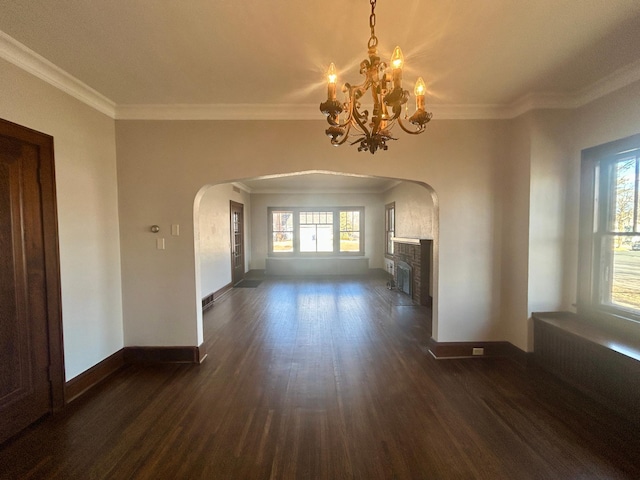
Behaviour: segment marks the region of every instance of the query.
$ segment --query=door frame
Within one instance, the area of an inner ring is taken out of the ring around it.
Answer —
[[[41,190],[41,204],[45,271],[49,357],[49,376],[51,392],[51,411],[58,411],[65,405],[64,390],[65,380],[61,298],[59,244],[58,229],[53,137],[0,118],[0,135],[35,145],[38,151],[39,173],[39,179]]]

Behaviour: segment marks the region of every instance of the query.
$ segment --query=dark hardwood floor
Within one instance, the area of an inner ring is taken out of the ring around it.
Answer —
[[[404,296],[385,288],[384,279],[362,278],[286,279],[267,279],[256,288],[232,289],[205,314],[206,349],[210,357],[201,365],[129,366],[54,416],[45,419],[0,448],[0,478],[121,479],[476,479],[545,479],[640,478],[640,436],[637,428],[544,373],[506,359],[434,360],[425,349],[430,330],[428,310],[410,304]]]

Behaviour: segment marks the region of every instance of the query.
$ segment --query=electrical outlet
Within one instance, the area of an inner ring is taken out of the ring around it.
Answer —
[[[472,351],[472,355],[477,356],[484,355],[484,348],[473,348]]]

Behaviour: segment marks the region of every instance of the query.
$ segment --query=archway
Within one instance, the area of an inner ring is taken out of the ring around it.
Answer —
[[[194,200],[194,239],[198,340],[201,345],[204,339],[202,312],[203,299],[213,300],[231,288],[228,251],[221,247],[229,240],[228,223],[228,201],[232,200],[250,204],[250,213],[247,217],[247,230],[250,234],[248,242],[247,269],[263,269],[266,256],[267,231],[266,206],[268,202],[284,202],[299,201],[303,196],[308,204],[318,202],[321,196],[326,194],[326,184],[339,185],[343,195],[358,195],[363,202],[365,194],[362,185],[369,189],[367,196],[377,195],[377,209],[372,209],[371,215],[378,217],[369,222],[375,227],[366,229],[370,238],[366,249],[371,261],[371,268],[387,269],[383,249],[384,231],[380,226],[384,221],[384,205],[390,201],[397,201],[400,222],[396,236],[433,239],[433,259],[431,285],[433,328],[434,336],[437,332],[438,306],[438,288],[439,214],[438,197],[431,185],[407,179],[356,175],[338,172],[313,170],[239,180],[201,187]],[[297,193],[284,189],[283,185],[297,184]],[[329,199],[329,203],[339,201],[335,190]],[[381,184],[382,191],[376,192],[369,187]],[[278,185],[280,192],[274,192],[273,185]],[[215,276],[217,283],[209,281]],[[261,190],[255,185],[265,185]],[[217,269],[214,276],[210,269]],[[213,205],[216,211],[210,211]],[[359,184],[358,189],[352,186]]]

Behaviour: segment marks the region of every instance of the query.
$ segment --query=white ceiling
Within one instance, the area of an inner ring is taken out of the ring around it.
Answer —
[[[338,66],[341,81],[359,82],[358,65],[365,57],[368,38],[370,5],[366,0],[329,0],[314,2],[295,0],[262,1],[210,0],[0,0],[0,30],[101,94],[126,113],[126,106],[218,106],[227,112],[242,111],[244,115],[271,116],[278,108],[283,117],[303,107],[314,113],[325,96],[324,71],[331,60]],[[386,58],[397,43],[403,48],[406,64],[404,77],[408,90],[419,74],[427,81],[430,94],[428,102],[436,112],[439,108],[513,105],[533,94],[546,94],[545,98],[578,95],[621,68],[640,64],[640,0],[380,0],[376,9],[380,55]]]

